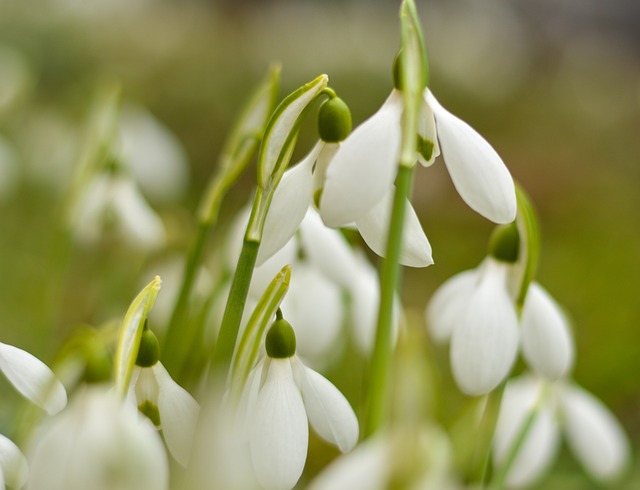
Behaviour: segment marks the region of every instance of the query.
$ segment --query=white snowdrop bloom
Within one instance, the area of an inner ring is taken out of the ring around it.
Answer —
[[[188,167],[186,153],[178,139],[147,110],[138,106],[127,106],[122,109],[119,124],[119,134],[121,147],[120,156],[123,163],[128,166],[143,192],[154,202],[168,202],[173,201],[181,197],[187,189],[188,181]]]
[[[292,489],[301,476],[307,457],[309,423],[321,438],[335,445],[343,452],[349,451],[356,445],[359,431],[357,419],[349,403],[334,385],[321,375],[305,366],[295,355],[295,337],[292,327],[283,319],[275,321],[267,334],[266,343],[267,354],[254,369],[247,383],[243,397],[246,408],[248,439],[251,458],[257,479],[265,489]]]
[[[133,180],[121,172],[106,172],[95,177],[86,188],[79,202],[71,219],[72,228],[76,237],[81,243],[90,244],[96,244],[106,231],[111,228],[119,238],[133,247],[144,249],[153,249],[162,247],[166,239],[164,225],[159,217],[146,201]]]
[[[588,474],[599,481],[611,481],[620,475],[629,459],[629,443],[622,427],[602,402],[580,387],[568,381],[551,382],[526,376],[509,380],[504,393],[494,437],[494,459],[499,466],[504,463],[524,422],[534,408],[538,406],[538,412],[507,475],[507,484],[512,487],[528,486],[543,475],[553,461],[559,445],[560,430],[564,432],[572,451]]]
[[[451,333],[451,364],[453,375],[461,391],[469,395],[479,395],[487,393],[494,389],[509,373],[517,354],[519,338],[518,319],[513,301],[507,289],[508,277],[510,264],[488,257],[478,271],[475,285],[470,293],[466,279],[462,282],[459,277],[457,283],[462,294],[467,295],[458,317],[453,323],[453,329]]]
[[[401,118],[403,110],[403,97],[400,91],[394,89],[381,108],[352,132],[341,144],[326,172],[326,179],[320,205],[321,216],[327,225],[336,227],[360,220],[383,201],[391,189],[397,173],[401,136]],[[450,176],[459,194],[470,207],[485,217],[497,223],[508,223],[515,219],[517,206],[514,185],[510,173],[494,149],[470,126],[444,109],[429,90],[425,89],[420,119],[419,138],[421,145],[419,160],[425,166],[432,164],[441,151]]]
[[[132,374],[129,397],[142,413],[146,415],[162,431],[167,447],[175,459],[185,468],[188,464],[194,438],[199,412],[199,405],[191,395],[174,381],[162,364],[158,361],[159,353],[159,347],[157,339],[153,333],[145,326],[142,335],[136,365]]]
[[[28,467],[27,460],[16,445],[8,438],[0,434],[0,488],[4,489],[5,485],[17,489],[22,488],[27,480],[28,474]]]
[[[121,402],[114,390],[100,387],[89,387],[77,393],[70,406],[38,431],[27,453],[30,470],[28,484],[28,490],[148,490],[168,490],[168,462],[162,442],[152,424],[147,419],[140,417],[135,409]]]
[[[66,406],[67,400],[66,391],[49,367],[30,353],[8,344],[0,343],[0,370],[17,390],[29,400],[42,408],[50,415],[56,414]]]

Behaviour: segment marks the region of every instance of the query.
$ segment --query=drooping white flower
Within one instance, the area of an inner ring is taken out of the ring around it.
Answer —
[[[335,445],[343,452],[350,451],[356,444],[358,437],[358,422],[350,404],[335,386],[321,375],[305,366],[295,355],[295,337],[289,323],[283,320],[277,320],[268,332],[266,345],[267,353],[250,374],[243,397],[246,413],[250,454],[257,479],[265,489],[284,490],[293,488],[301,475],[307,458],[308,434],[309,423],[321,438]]]
[[[32,402],[44,409],[50,415],[56,414],[66,406],[67,400],[66,392],[63,386],[53,373],[44,363],[28,352],[8,344],[0,343],[0,370],[20,393]]]
[[[514,487],[523,487],[531,484],[547,470],[553,461],[559,445],[560,429],[564,432],[571,449],[587,473],[597,480],[610,481],[619,476],[628,461],[629,455],[629,443],[622,427],[602,402],[580,387],[568,381],[555,381],[538,380],[528,376],[509,380],[504,393],[494,437],[494,459],[498,465],[503,464],[511,451],[515,440],[531,410],[537,405],[538,409],[536,416],[507,475],[507,485]]]
[[[17,446],[8,438],[0,434],[0,488],[5,489],[5,484],[13,488],[19,489],[23,487],[28,477],[28,465],[26,459]]]
[[[391,188],[396,177],[401,137],[401,117],[403,109],[403,96],[398,90],[394,90],[377,112],[353,131],[351,135],[343,142],[327,170],[325,183],[320,205],[321,214],[326,224],[337,227],[360,220],[363,216],[380,203]],[[421,163],[426,166],[431,164],[441,151],[449,173],[458,192],[466,203],[477,212],[496,223],[508,223],[515,219],[517,206],[513,181],[505,165],[490,144],[467,124],[444,109],[429,90],[425,88],[420,125],[420,139],[428,150],[419,152]]]
[[[133,180],[122,172],[106,172],[94,177],[86,188],[71,217],[72,230],[79,241],[86,244],[94,244],[98,242],[105,231],[111,228],[119,238],[133,247],[144,249],[153,249],[161,247],[165,241],[165,230],[162,221],[146,201]]]
[[[78,392],[67,409],[54,418],[37,433],[27,453],[30,469],[27,489],[32,490],[133,490],[168,490],[168,462],[162,442],[152,424],[146,419],[140,416],[134,408],[122,403],[113,389],[91,387]]]

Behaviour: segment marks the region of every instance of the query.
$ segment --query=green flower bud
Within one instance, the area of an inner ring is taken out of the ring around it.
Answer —
[[[352,122],[350,110],[344,101],[338,97],[333,97],[324,101],[319,108],[318,121],[318,129],[320,137],[323,141],[333,143],[342,141],[350,134],[352,127]]]
[[[145,323],[136,360],[136,365],[140,367],[150,367],[156,364],[159,360],[160,350],[158,341],[155,335],[148,327]]]
[[[100,349],[91,347],[90,352],[85,353],[86,358],[86,362],[83,375],[83,380],[88,384],[108,382],[111,378],[112,370],[112,363],[110,353],[104,348]]]
[[[295,354],[296,348],[296,340],[294,331],[289,322],[283,319],[277,319],[272,325],[269,330],[266,337],[265,344],[266,350],[269,357],[278,359],[291,357]]]
[[[520,235],[515,221],[511,223],[497,226],[493,232],[489,242],[489,254],[496,259],[505,262],[514,263],[518,260],[520,244]]]

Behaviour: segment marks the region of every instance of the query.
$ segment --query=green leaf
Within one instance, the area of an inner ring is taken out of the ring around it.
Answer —
[[[128,390],[134,365],[136,360],[143,329],[149,311],[154,303],[161,286],[162,281],[158,275],[136,296],[126,313],[119,331],[117,347],[114,365],[114,382],[118,393],[124,398]]]

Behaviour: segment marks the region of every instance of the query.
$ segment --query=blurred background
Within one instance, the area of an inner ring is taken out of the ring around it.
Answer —
[[[397,1],[268,1],[56,0],[21,2],[0,0],[0,339],[49,360],[70,330],[80,323],[96,324],[121,316],[134,294],[151,278],[144,274],[156,261],[185,250],[194,229],[193,214],[237,109],[274,60],[283,64],[281,97],[321,73],[328,73],[331,85],[350,106],[356,125],[374,112],[392,89],[391,65],[400,42]],[[423,22],[429,56],[431,88],[445,107],[472,125],[489,140],[530,195],[538,211],[542,232],[542,251],[538,279],[567,310],[574,323],[577,347],[574,380],[600,397],[619,416],[637,448],[640,442],[640,125],[640,3],[634,0],[415,0]],[[170,152],[184,167],[169,178],[178,184],[169,195],[142,189],[168,227],[168,246],[161,251],[140,254],[110,243],[91,249],[78,247],[60,272],[55,227],[62,196],[81,151],[91,105],[100,86],[119,81],[131,126],[142,120],[170,142],[159,157]],[[417,170],[413,199],[434,250],[435,266],[405,272],[406,306],[420,313],[435,288],[454,273],[476,266],[483,259],[492,225],[466,207],[454,190],[441,160],[431,168]],[[572,458],[564,455],[540,488],[600,488],[583,477]],[[221,226],[249,199],[255,173],[250,170],[225,201]],[[308,152],[315,138],[313,123],[306,123],[295,156]],[[619,488],[635,488],[640,476],[636,463]],[[2,379],[2,393],[11,391]],[[53,295],[51,281],[60,282]]]

